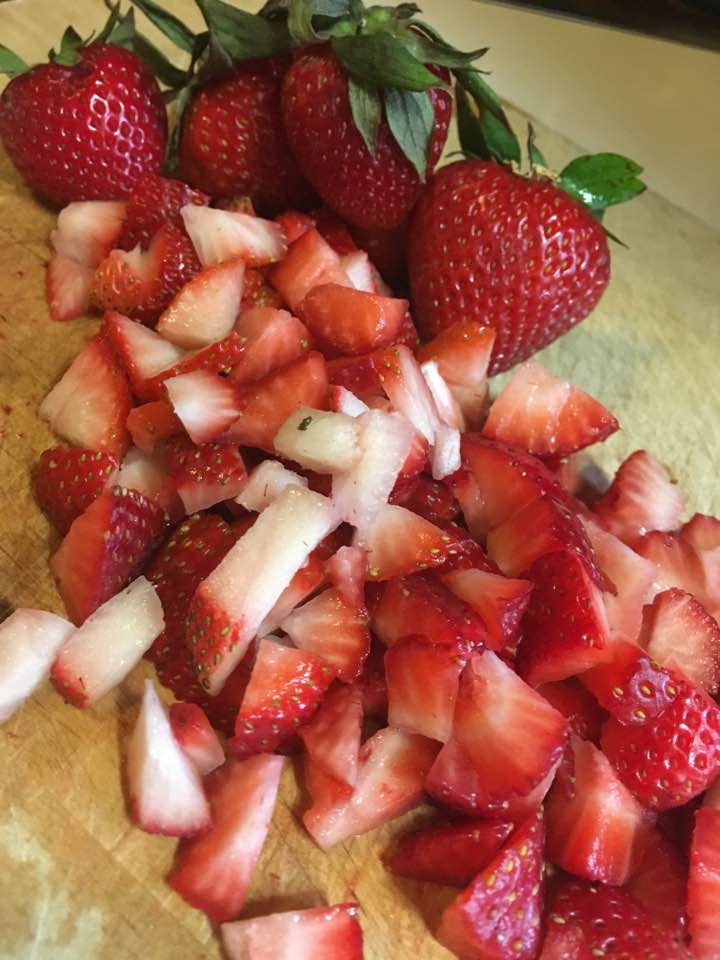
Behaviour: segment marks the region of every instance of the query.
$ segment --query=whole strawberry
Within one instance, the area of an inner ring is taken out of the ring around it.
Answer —
[[[73,201],[118,199],[127,196],[142,172],[159,170],[166,152],[167,118],[163,98],[153,74],[134,52],[113,44],[97,42],[84,46],[79,42],[67,44],[64,37],[62,52],[51,62],[20,72],[24,65],[14,57],[9,72],[16,74],[0,96],[0,138],[11,160],[30,187],[55,204],[65,205]]]

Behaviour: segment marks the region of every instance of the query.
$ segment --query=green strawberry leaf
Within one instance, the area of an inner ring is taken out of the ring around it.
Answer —
[[[136,28],[133,9],[129,9],[123,17],[113,18],[112,14],[104,30],[106,42],[132,50],[136,37]],[[102,42],[103,33],[97,39]],[[119,11],[119,4],[113,9]]]
[[[68,26],[65,31],[61,39],[59,51],[50,50],[48,57],[50,61],[61,65],[72,66],[78,62],[80,49],[83,45],[83,40],[72,26]]]
[[[565,191],[594,211],[604,211],[607,207],[629,200],[646,190],[646,185],[638,176],[643,168],[628,158],[612,153],[601,153],[576,158],[561,171],[558,183]]]
[[[160,31],[180,49],[188,53],[192,53],[195,39],[194,33],[177,17],[157,4],[154,0],[130,0]]]
[[[465,90],[476,110],[471,109],[469,104],[465,104],[464,137],[461,130],[460,140],[462,148],[486,159],[506,164],[512,162],[519,164],[521,160],[521,151],[520,144],[512,128],[498,96],[476,70],[454,70],[459,85]],[[482,152],[478,153],[470,144],[477,146],[482,143]],[[479,130],[471,128],[479,126]]]
[[[13,77],[28,70],[29,66],[16,54],[4,45],[0,44],[0,73]]]
[[[370,154],[374,158],[376,153],[378,129],[382,118],[382,104],[379,92],[376,87],[350,75],[348,79],[348,96],[354,122],[364,141]]]
[[[423,63],[429,63],[453,69],[470,68],[475,60],[487,53],[488,47],[466,52],[459,51],[444,43],[436,41],[413,31],[408,30],[403,35],[405,42],[416,58]]]
[[[456,114],[459,140],[464,153],[482,159],[490,160],[491,156],[488,150],[484,137],[478,114],[473,108],[468,93],[458,84],[455,89]]]
[[[314,43],[317,39],[313,24],[313,5],[311,0],[290,0],[288,10],[287,25],[290,35],[295,43],[300,46]]]
[[[292,49],[292,42],[285,24],[269,20],[232,6],[222,0],[197,0],[209,29],[232,62],[240,62],[250,59],[260,59],[288,52]]]
[[[536,144],[536,134],[534,128],[530,122],[528,122],[527,151],[529,161],[531,168],[542,167],[547,167],[546,159]]]
[[[442,84],[441,80],[424,66],[410,51],[401,40],[389,33],[379,32],[369,35],[361,35],[333,38],[331,42],[333,50],[348,73],[376,86],[396,88],[420,92]]]
[[[185,86],[188,80],[188,72],[178,68],[170,62],[166,56],[141,34],[136,33],[132,43],[131,49],[148,65],[160,83],[168,87],[173,91]]]
[[[423,181],[427,171],[434,121],[434,112],[429,95],[425,92],[419,92],[391,88],[384,91],[385,109],[388,125],[395,140],[404,154],[414,167]]]

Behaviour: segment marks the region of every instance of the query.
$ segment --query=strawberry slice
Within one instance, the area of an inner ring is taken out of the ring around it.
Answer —
[[[197,370],[165,380],[165,390],[174,411],[193,443],[200,445],[214,440],[226,432],[230,425],[242,414],[238,388],[230,380],[205,370]]]
[[[61,534],[66,534],[74,520],[95,500],[112,481],[118,466],[118,458],[112,454],[77,448],[57,446],[43,452],[35,467],[33,478],[35,495],[41,509]]]
[[[95,273],[94,268],[86,266],[60,254],[56,253],[51,256],[47,266],[46,281],[46,298],[51,318],[55,321],[69,321],[87,314],[90,308],[92,287]]]
[[[447,523],[455,519],[460,511],[459,505],[451,490],[444,482],[433,480],[430,476],[421,475],[402,485],[396,484],[389,502],[405,507],[435,524]]]
[[[529,360],[519,366],[493,404],[483,429],[482,435],[525,450],[537,456],[564,456],[606,439],[620,427],[617,420],[602,404],[569,382],[558,380],[535,360]]]
[[[297,307],[298,316],[305,323],[319,348],[329,357],[362,355],[392,343],[399,333],[408,305],[408,301],[384,296],[336,283],[326,283],[312,288]]]
[[[309,347],[309,335],[307,329],[301,321],[284,310],[266,306],[244,310],[236,324],[235,331],[245,339],[246,349],[242,357],[235,362],[230,375],[237,383],[246,384],[257,381],[307,355]]]
[[[191,204],[182,208],[181,214],[185,228],[193,244],[201,264],[206,267],[223,263],[229,260],[241,260],[251,267],[260,267],[282,259],[287,249],[285,236],[280,225],[247,213],[224,210]]]
[[[594,698],[577,680],[572,679],[543,684],[536,689],[557,711],[567,718],[571,731],[582,739],[597,743],[600,737],[601,727],[607,715]]]
[[[362,431],[362,421],[349,415],[302,406],[294,410],[280,428],[274,439],[275,450],[283,457],[294,462],[307,469],[321,473],[345,472],[351,469],[361,456],[360,435]]]
[[[380,380],[374,366],[372,353],[358,357],[341,357],[328,361],[328,374],[331,384],[344,387],[351,392],[361,398],[373,394],[379,394],[382,388]]]
[[[314,228],[316,224],[315,220],[311,215],[294,210],[287,210],[274,218],[277,223],[281,226],[285,234],[288,244],[291,245],[307,231]]]
[[[242,260],[230,260],[219,265],[202,270],[180,289],[158,320],[157,331],[168,341],[184,349],[198,349],[222,339],[231,332],[239,314],[242,296],[245,265]]]
[[[296,608],[280,625],[297,647],[320,658],[332,667],[342,681],[349,682],[357,678],[368,655],[370,644],[367,613],[363,604],[359,606],[350,602],[336,589],[328,589],[314,597],[302,606]]]
[[[101,606],[76,630],[71,634],[60,650],[52,668],[52,680],[61,695],[68,701],[81,708],[94,704],[121,682],[137,664],[161,632],[164,624],[162,606],[153,585],[142,575],[121,592],[114,595]],[[108,645],[108,637],[112,637],[112,644]]]
[[[247,339],[234,330],[222,340],[210,344],[204,348],[189,354],[181,353],[181,357],[177,363],[162,370],[143,384],[144,395],[150,397],[164,398],[164,383],[173,377],[196,371],[206,371],[211,373],[227,375],[231,372],[233,365],[241,361],[248,348]]]
[[[593,508],[603,526],[620,539],[632,546],[644,534],[652,530],[671,531],[678,527],[681,515],[685,507],[685,496],[673,482],[667,470],[645,451],[639,450],[630,455],[619,467],[610,486]]]
[[[429,826],[402,835],[391,855],[386,857],[384,862],[393,873],[413,879],[452,886],[463,887],[472,882],[488,865],[513,831],[512,823],[471,820],[456,824],[434,823]]]
[[[200,191],[192,188],[180,180],[165,178],[155,173],[145,172],[136,181],[128,198],[125,218],[117,246],[124,250],[131,250],[139,244],[144,248],[148,246],[155,233],[166,221],[178,228],[184,228],[180,210],[188,204],[208,205],[210,198]]]
[[[51,428],[64,439],[76,446],[121,455],[129,443],[126,422],[131,405],[131,398],[129,386],[108,345],[101,336],[96,336],[80,351],[69,368],[39,406],[39,416],[50,424]]]
[[[679,669],[689,679],[712,695],[716,694],[720,685],[720,625],[694,596],[674,587],[657,595],[652,604],[645,608],[642,626],[638,641],[658,663]]]
[[[320,960],[325,957],[334,960],[363,960],[362,931],[357,919],[358,907],[354,902],[327,907],[320,907],[282,913],[221,925],[222,941],[229,960],[271,960],[282,957],[298,960]]]
[[[116,244],[120,236],[126,214],[127,204],[121,201],[81,201],[68,204],[59,213],[56,227],[51,233],[50,242],[57,254],[85,267],[94,268],[105,258]]]
[[[482,620],[486,629],[485,644],[496,652],[514,647],[520,636],[520,625],[530,600],[533,584],[528,580],[510,579],[486,570],[469,568],[453,570],[441,574],[442,581],[453,593],[464,601]]]
[[[543,948],[538,960],[594,960],[587,945],[583,934],[579,927],[568,927],[559,924],[550,929],[543,942]]]
[[[720,810],[713,806],[705,805],[696,812],[690,857],[690,867],[687,905],[689,917],[689,929],[693,954],[699,960],[714,960],[720,950],[720,918],[717,908],[717,899],[720,886]]]
[[[680,534],[672,532],[651,531],[635,542],[635,549],[642,557],[656,565],[656,577],[653,587],[655,592],[676,587],[692,594],[708,609],[715,609],[713,595],[718,590],[706,581],[705,566],[701,557],[690,542]]]
[[[663,925],[677,936],[682,936],[686,923],[686,899],[688,899],[688,886],[687,867],[678,850],[656,830],[652,830],[646,842],[644,850],[639,862],[626,886],[626,890],[646,909],[656,923]]]
[[[367,253],[362,250],[354,250],[341,255],[340,260],[341,264],[351,281],[353,287],[357,290],[385,296],[389,296],[391,292],[370,260]]]
[[[495,858],[443,912],[437,935],[438,940],[458,957],[532,960],[537,954],[540,943],[540,929],[543,905],[544,835],[542,816],[538,811],[512,834]]]
[[[207,775],[225,762],[225,753],[217,735],[211,726],[207,716],[200,706],[194,703],[175,702],[169,708],[169,719],[174,738],[202,777]]]
[[[351,281],[340,262],[340,257],[316,229],[309,229],[292,244],[281,263],[274,267],[270,275],[270,282],[294,313],[305,298],[315,287],[331,283],[352,287]]]
[[[347,603],[360,607],[365,605],[364,587],[367,575],[367,554],[363,548],[356,546],[341,546],[326,563],[325,570],[330,581]]]
[[[50,560],[50,566],[70,619],[78,625],[126,585],[158,544],[166,523],[166,514],[157,505],[135,491],[115,487],[103,492],[72,524],[69,531]]]
[[[395,409],[404,416],[426,440],[429,444],[433,445],[440,420],[432,395],[418,364],[408,347],[400,345],[377,351],[373,356],[373,363],[383,389]]]
[[[8,720],[30,695],[47,679],[52,665],[59,651],[66,643],[74,631],[73,625],[63,618],[49,612],[27,609],[16,609],[0,625],[0,657],[3,667],[0,677],[0,724]]]
[[[196,446],[187,437],[170,440],[166,449],[169,473],[175,482],[177,491],[188,514],[210,507],[220,502],[237,496],[243,488],[247,474],[242,456],[236,447],[213,443]]]
[[[186,514],[177,492],[176,484],[167,471],[165,460],[161,454],[147,454],[132,446],[127,452],[117,472],[115,484],[123,488],[134,490],[161,507],[167,515],[168,520],[177,521]]]
[[[499,569],[495,563],[491,561],[479,543],[468,531],[465,527],[454,521],[438,524],[457,541],[457,548],[453,550],[438,572],[442,574],[457,570],[476,569],[500,575]]]
[[[166,708],[159,699],[151,680],[146,680],[141,708],[127,748],[127,778],[132,816],[145,832],[169,836],[188,837],[206,830],[211,826],[210,809],[204,794],[199,772],[173,735]]]
[[[328,401],[329,409],[335,412],[347,414],[349,416],[356,417],[367,412],[370,408],[352,392],[341,386],[331,384],[329,391],[329,399]]]
[[[337,524],[335,511],[331,502],[320,495],[300,487],[293,486],[286,489],[280,497],[261,514],[250,529],[244,533],[219,565],[200,585],[193,598],[188,619],[188,634],[200,681],[209,692],[216,693],[244,655],[251,640],[294,575],[307,559],[310,553]]]
[[[308,778],[307,785],[314,804],[303,816],[303,823],[320,848],[327,849],[351,837],[360,835],[407,812],[420,804],[424,795],[423,783],[437,751],[437,745],[423,737],[402,732],[391,727],[385,727],[368,739],[360,748],[356,785],[349,797],[345,785],[328,776],[310,760],[307,765]]]
[[[437,361],[431,360],[421,363],[420,369],[432,396],[439,415],[442,422],[463,432],[467,430],[464,415],[449,386],[440,373]]]
[[[356,685],[337,685],[328,692],[316,713],[298,732],[307,752],[309,760],[327,776],[346,786],[349,796],[356,783],[363,717],[363,707],[361,689]]]
[[[268,307],[278,309],[283,306],[283,298],[266,281],[267,269],[246,268],[244,280],[242,308],[247,309],[258,307]]]
[[[545,778],[560,758],[565,745],[567,725],[564,717],[523,681],[491,651],[473,655],[461,676],[451,738],[442,749],[428,777],[427,789],[438,801],[472,814],[500,817],[508,801],[527,795]]]
[[[169,879],[170,886],[192,906],[203,911],[216,923],[234,919],[242,909],[246,899],[253,872],[266,838],[274,808],[284,758],[265,754],[242,761],[230,761],[207,778],[206,787],[211,808],[212,826],[206,833],[180,843],[174,867]]]
[[[173,368],[184,357],[184,352],[147,327],[114,311],[109,311],[104,315],[103,330],[108,342],[114,351],[127,375],[135,395],[141,399],[148,399],[155,395],[148,381],[159,373]]]
[[[126,425],[134,444],[140,449],[147,453],[152,453],[158,445],[170,438],[182,433],[183,427],[173,411],[171,405],[165,400],[158,400],[149,402],[133,408],[128,415]]]
[[[317,229],[325,239],[340,256],[348,255],[357,250],[357,246],[350,232],[349,225],[328,208],[323,206],[315,214]]]
[[[368,578],[375,581],[387,580],[428,568],[441,566],[459,550],[458,540],[451,534],[401,506],[387,505],[380,509],[361,541],[368,552]]]
[[[262,462],[250,472],[248,479],[241,492],[234,501],[246,510],[259,513],[276,500],[285,489],[289,486],[297,485],[307,487],[308,483],[306,478],[283,466],[279,461],[269,459]]]
[[[274,452],[273,441],[280,428],[294,410],[302,405],[322,409],[326,406],[328,383],[325,361],[321,354],[314,351],[277,370],[273,371],[263,378],[242,388],[239,393],[240,415],[223,436],[223,442],[234,442]]]

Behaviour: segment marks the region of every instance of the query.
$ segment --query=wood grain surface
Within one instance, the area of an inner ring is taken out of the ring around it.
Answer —
[[[218,958],[220,951],[211,925],[163,884],[173,856],[174,841],[147,836],[128,822],[121,787],[121,749],[137,711],[144,666],[93,709],[83,712],[65,704],[48,686],[0,729],[0,960],[109,960]],[[717,477],[720,442],[717,370],[720,359],[720,235],[657,196],[647,195],[609,217],[609,225],[631,248],[614,250],[612,285],[593,317],[542,355],[552,372],[569,377],[616,412],[625,429],[594,455],[601,467],[611,471],[628,451],[643,446],[661,457],[688,493],[691,510],[720,513],[720,488]],[[54,438],[36,416],[37,405],[97,326],[97,318],[56,325],[49,320],[44,299],[44,272],[53,217],[22,184],[0,151],[0,617],[19,605],[63,611],[47,570],[47,556],[58,540],[34,503],[29,482],[30,465]],[[323,854],[304,832],[297,817],[305,799],[289,760],[275,816],[249,899],[247,915],[356,898],[361,902],[367,960],[438,959],[449,957],[429,933],[452,892],[394,878],[383,870],[378,856],[393,835],[425,810]],[[103,18],[102,5],[85,0],[0,4],[0,39],[29,59],[40,57],[70,19],[83,34]],[[571,156],[578,148],[539,125],[544,150],[554,166]],[[189,2],[171,6],[191,20]]]

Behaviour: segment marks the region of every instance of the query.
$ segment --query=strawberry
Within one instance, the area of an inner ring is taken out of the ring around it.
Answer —
[[[375,581],[388,580],[428,568],[441,566],[451,557],[459,552],[458,540],[451,534],[401,506],[387,505],[380,510],[361,541],[368,552],[368,578]]]
[[[145,832],[173,836],[190,836],[207,830],[211,825],[210,809],[203,791],[200,774],[173,735],[166,708],[159,699],[151,680],[146,680],[141,708],[127,747],[127,780],[133,818]]]
[[[338,685],[329,690],[313,717],[297,731],[305,747],[310,761],[329,777],[333,778],[340,784],[347,785],[349,795],[357,780],[357,771],[362,729],[363,713],[362,693],[358,685]]]
[[[205,833],[180,843],[174,867],[169,879],[170,886],[195,908],[203,910],[214,922],[225,922],[235,918],[244,905],[253,872],[266,838],[275,804],[284,758],[270,755],[258,755],[243,761],[230,761],[210,775],[206,783],[212,818],[212,827]]]
[[[172,377],[164,381],[165,391],[175,413],[191,440],[198,445],[206,444],[222,436],[241,414],[241,408],[238,387],[229,379],[202,369]]]
[[[179,350],[180,356],[177,363],[162,370],[143,384],[143,393],[148,397],[164,398],[164,382],[173,377],[201,370],[225,375],[229,374],[233,366],[242,361],[248,349],[248,337],[233,329],[229,335],[223,339],[212,343],[204,348],[187,354]]]
[[[142,324],[110,309],[104,316],[102,329],[105,337],[121,364],[127,376],[135,396],[141,399],[149,399],[153,394],[149,381],[163,371],[170,371],[184,357],[184,351]]]
[[[227,198],[239,194],[248,195],[261,212],[273,214],[290,207],[304,208],[312,203],[313,192],[304,179],[289,148],[281,120],[280,95],[285,63],[281,58],[251,60],[235,65],[230,73],[214,78],[195,92],[183,114],[178,151],[182,178],[216,198]]]
[[[708,609],[715,610],[715,603],[713,598],[717,593],[717,587],[706,580],[706,566],[701,556],[687,539],[679,533],[656,531],[650,531],[635,542],[635,548],[638,553],[657,567],[653,590],[664,590],[676,587],[693,595]],[[710,570],[712,576],[712,566]]]
[[[720,812],[715,806],[705,805],[696,812],[690,857],[690,870],[688,884],[688,899],[689,929],[693,954],[699,960],[714,960],[720,948],[720,925],[717,908],[717,893],[720,880],[720,856],[719,846]]]
[[[180,180],[166,178],[152,172],[146,172],[139,177],[128,198],[124,221],[117,245],[120,249],[129,251],[139,244],[144,248],[148,247],[152,238],[165,222],[169,222],[178,228],[184,227],[180,212],[186,204],[208,205],[210,197],[198,190],[194,190]]]
[[[328,374],[331,384],[341,386],[359,397],[381,393],[381,383],[373,363],[373,358],[370,354],[360,357],[345,357],[337,358],[328,362]]]
[[[677,935],[683,933],[686,920],[686,900],[688,896],[687,866],[678,850],[655,829],[649,835],[639,862],[626,886],[626,890],[643,905],[656,923],[664,925]]]
[[[498,652],[506,648],[512,649],[519,638],[521,622],[530,600],[533,584],[527,580],[514,580],[486,570],[470,568],[452,570],[440,573],[443,583],[460,598],[481,618],[486,630],[485,643],[491,649]]]
[[[565,456],[605,439],[619,428],[617,420],[595,399],[569,382],[556,379],[535,360],[528,360],[518,368],[492,405],[483,429],[483,435],[511,446],[518,447],[540,457]]]
[[[266,278],[267,270],[249,268],[245,271],[242,306],[244,310],[253,307],[272,307],[277,309],[283,307],[283,301],[280,295],[267,282]]]
[[[40,417],[48,422],[54,431],[73,444],[100,452],[106,452],[117,456],[123,453],[128,444],[126,421],[131,405],[129,386],[106,341],[99,335],[88,342],[76,357],[67,371],[41,403],[39,410]]]
[[[326,563],[325,571],[330,581],[344,600],[348,603],[360,607],[365,605],[364,589],[367,573],[367,555],[365,550],[357,546],[341,546]]]
[[[183,426],[174,413],[170,404],[164,400],[158,400],[145,403],[134,408],[129,412],[126,423],[134,444],[143,451],[152,453],[157,445],[172,437],[182,433]]]
[[[455,824],[431,823],[430,825],[403,835],[390,856],[385,856],[385,863],[393,873],[413,879],[460,887],[470,884],[478,874],[485,869],[513,831],[512,823],[471,820]]]
[[[225,753],[218,737],[201,707],[194,703],[175,702],[169,708],[169,718],[173,735],[185,754],[203,777],[224,763]]]
[[[247,474],[242,456],[236,447],[212,443],[197,446],[185,437],[169,440],[166,449],[169,473],[175,482],[178,493],[188,514],[207,508],[237,495],[243,487]]]
[[[221,930],[222,941],[229,960],[269,960],[273,957],[291,957],[295,960],[320,960],[325,957],[334,960],[363,960],[362,931],[357,919],[358,907],[354,902],[327,907],[322,906],[303,910],[285,912],[222,925]]]
[[[457,570],[475,569],[499,575],[499,568],[491,561],[478,541],[467,530],[456,521],[438,524],[456,540],[456,545],[443,564],[439,571],[443,574]]]
[[[316,226],[316,221],[314,217],[304,213],[292,209],[288,209],[275,217],[275,221],[280,224],[285,234],[288,244],[291,245],[305,233]]]
[[[291,736],[303,722],[311,718],[326,691],[335,678],[335,671],[327,662],[312,653],[285,646],[266,637],[259,641],[255,663],[235,723],[235,736],[228,742],[228,748],[234,756],[242,758],[255,753],[273,751]]]
[[[459,512],[459,506],[448,485],[441,481],[437,481],[425,475],[420,475],[405,484],[397,484],[390,498],[390,502],[407,508],[428,520],[437,524],[447,523],[455,519]]]
[[[307,296],[315,287],[332,283],[352,287],[351,281],[341,264],[339,255],[315,228],[310,228],[294,241],[280,263],[273,268],[270,274],[271,283],[291,309],[295,311]]]
[[[606,717],[606,713],[584,687],[576,680],[571,679],[543,684],[536,689],[547,701],[569,721],[571,732],[581,739],[596,743],[599,741],[602,723]]]
[[[244,267],[242,260],[230,260],[219,265],[204,269],[187,283],[176,295],[158,320],[157,332],[167,340],[184,349],[199,349],[222,339],[232,331],[240,309],[242,294]]]
[[[78,200],[116,200],[127,196],[143,171],[157,171],[164,160],[167,129],[166,111],[158,84],[147,66],[131,50],[98,41],[85,46],[78,38],[59,58],[18,74],[6,87],[0,99],[0,138],[12,161],[30,187],[59,206]]]
[[[580,202],[586,171],[603,179],[605,189],[592,189],[592,202],[619,202],[644,188],[635,176],[640,169],[630,161],[601,154],[593,158],[579,158],[563,170],[558,185],[540,176],[523,177],[496,163],[478,159],[461,160],[442,167],[430,181],[413,214],[408,238],[408,265],[414,316],[425,336],[430,338],[462,317],[495,327],[497,334],[489,369],[492,374],[505,370],[532,355],[584,319],[596,305],[609,281],[610,259],[604,230],[589,208]]]
[[[235,325],[235,332],[245,342],[246,350],[235,362],[231,370],[231,378],[241,384],[255,382],[307,355],[309,347],[309,334],[302,322],[286,311],[268,306],[244,309]]]
[[[4,723],[47,678],[54,660],[74,631],[73,625],[63,618],[49,612],[26,609],[16,609],[0,625],[0,656],[4,665],[0,681],[0,723]]]
[[[315,225],[318,231],[341,258],[358,252],[358,247],[350,232],[349,225],[328,207],[324,206],[314,212],[315,220]]]
[[[135,491],[115,487],[102,492],[73,523],[60,546],[50,559],[50,567],[71,620],[79,624],[123,587],[142,566],[159,541],[166,522],[165,511]]]
[[[73,320],[89,312],[94,273],[94,269],[80,264],[60,254],[54,253],[48,262],[46,277],[46,297],[51,319],[57,321]]]
[[[275,436],[273,444],[277,453],[304,468],[322,474],[345,472],[351,469],[363,455],[360,440],[362,429],[362,420],[344,414],[324,411],[301,405],[290,414]]]
[[[43,451],[34,470],[34,489],[39,506],[61,534],[66,534],[74,520],[97,498],[111,481],[118,466],[118,459],[113,454],[60,446]]]
[[[496,856],[457,898],[443,912],[436,938],[459,958],[491,958],[499,960],[532,960],[537,954],[540,943],[540,925],[543,905],[544,835],[542,816],[538,811],[512,834]]]
[[[328,357],[347,355],[361,355],[392,343],[399,333],[407,307],[407,301],[383,296],[333,283],[313,287],[297,307],[297,313],[308,328],[316,343]]]
[[[119,239],[122,231],[128,205],[121,201],[80,201],[69,204],[59,212],[56,227],[50,235],[51,245],[57,254],[80,265],[95,268],[108,255]]]
[[[373,263],[387,283],[393,284],[402,279],[405,273],[406,265],[405,255],[407,236],[407,221],[398,227],[388,231],[383,230],[369,229],[353,226],[349,228],[353,240],[360,248],[368,253]]]
[[[364,606],[349,602],[337,589],[327,589],[293,611],[280,625],[296,646],[306,653],[318,657],[331,666],[341,680],[351,682],[360,674],[370,646],[370,638],[367,613]]]
[[[284,255],[288,246],[281,228],[276,222],[261,219],[251,214],[188,204],[181,211],[185,229],[191,240],[200,262],[205,267],[219,265],[228,260],[242,260],[248,267],[261,267],[279,261]]]
[[[297,485],[308,487],[306,478],[284,467],[279,461],[269,459],[263,461],[250,472],[248,479],[241,492],[235,499],[235,503],[246,510],[259,513],[276,500],[288,486]]]

